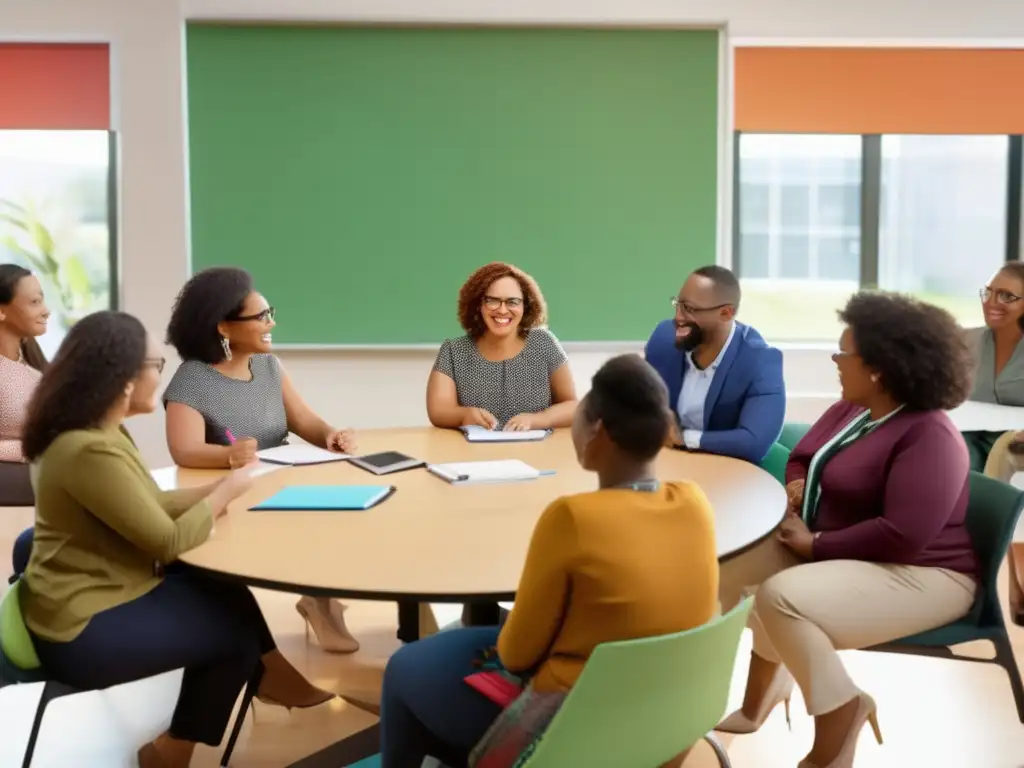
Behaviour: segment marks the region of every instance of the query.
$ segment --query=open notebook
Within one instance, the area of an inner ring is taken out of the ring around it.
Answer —
[[[395,490],[393,486],[328,485],[304,485],[286,487],[269,498],[252,507],[251,511],[360,511],[369,509],[389,497]]]
[[[453,484],[486,483],[496,483],[532,480],[549,473],[541,471],[519,460],[499,460],[497,461],[455,462],[451,463],[428,465],[427,469],[433,474]]]
[[[262,461],[274,464],[289,465],[310,465],[343,461],[348,460],[350,455],[333,452],[311,445],[303,443],[297,444],[288,444],[258,451],[257,458]]]
[[[550,434],[550,430],[506,431],[487,429],[476,425],[460,427],[469,442],[506,442],[539,441],[544,439]]]

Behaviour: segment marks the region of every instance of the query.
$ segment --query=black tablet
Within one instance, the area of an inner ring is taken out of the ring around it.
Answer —
[[[411,457],[403,453],[395,451],[388,451],[351,458],[350,463],[376,475],[383,475],[423,467],[427,464],[421,460]]]

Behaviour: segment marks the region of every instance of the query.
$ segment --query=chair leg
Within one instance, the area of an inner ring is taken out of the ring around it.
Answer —
[[[721,768],[731,768],[731,762],[724,748],[713,733],[709,733],[704,736],[704,740],[710,745],[715,753],[716,757]]]
[[[993,641],[995,648],[995,662],[1001,666],[1008,674],[1020,722],[1024,724],[1024,686],[1009,639],[1008,635],[1004,629],[999,638]]]
[[[23,758],[22,768],[30,768],[46,708],[55,699],[78,692],[78,689],[53,681],[46,681],[37,708]]]
[[[222,768],[227,768],[247,713],[251,707],[253,699],[258,691],[264,670],[262,663],[260,663],[244,689],[243,696],[221,763]]]

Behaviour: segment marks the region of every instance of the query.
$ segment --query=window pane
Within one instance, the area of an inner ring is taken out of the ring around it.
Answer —
[[[861,136],[757,134],[739,134],[739,274],[743,287],[742,317],[773,341],[826,340],[833,343],[841,330],[834,312],[858,286],[860,269]]]
[[[51,314],[46,335],[38,340],[50,358],[71,324],[84,315],[111,306],[110,286],[111,282],[108,184],[110,153],[107,131],[12,131],[0,130],[0,262],[15,262],[33,271],[41,282]]]
[[[982,321],[977,292],[1005,260],[1005,248],[1008,140],[1006,136],[884,136],[882,142],[882,180],[879,279],[881,288],[908,292],[948,308],[964,325],[979,325]]]

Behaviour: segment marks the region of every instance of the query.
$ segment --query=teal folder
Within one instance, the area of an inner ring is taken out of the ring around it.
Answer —
[[[330,485],[308,485],[304,486],[290,486],[251,508],[252,511],[360,511],[370,509],[390,496],[396,489],[392,486]]]

